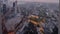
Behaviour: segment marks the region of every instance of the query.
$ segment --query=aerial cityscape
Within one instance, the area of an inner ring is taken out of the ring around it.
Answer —
[[[59,6],[59,0],[0,0],[0,34],[60,34],[60,28],[59,30],[60,25],[59,27],[60,21],[60,17],[59,13],[60,15]]]

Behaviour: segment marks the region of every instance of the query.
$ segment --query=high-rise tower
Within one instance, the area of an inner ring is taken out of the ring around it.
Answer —
[[[17,0],[13,2],[13,7],[16,15],[17,11]]]

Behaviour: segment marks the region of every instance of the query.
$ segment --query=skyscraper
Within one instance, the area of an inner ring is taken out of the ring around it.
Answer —
[[[17,0],[14,2],[13,3],[13,7],[16,15],[17,11]]]

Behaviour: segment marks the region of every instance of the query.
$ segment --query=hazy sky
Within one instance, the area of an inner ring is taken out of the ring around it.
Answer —
[[[20,1],[24,1],[35,2],[42,2],[53,3],[59,3],[59,0],[17,0]],[[15,0],[10,0],[13,1]]]

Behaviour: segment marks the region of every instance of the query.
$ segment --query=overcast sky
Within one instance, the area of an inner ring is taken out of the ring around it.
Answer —
[[[59,0],[17,0],[20,1],[24,1],[35,2],[41,2],[52,3],[59,3]],[[15,0],[10,0],[13,1]]]

